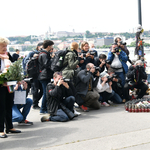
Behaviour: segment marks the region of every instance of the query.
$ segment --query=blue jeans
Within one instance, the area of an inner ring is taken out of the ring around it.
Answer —
[[[43,92],[42,105],[41,106],[40,113],[45,113],[47,111],[47,107],[46,94],[46,90],[47,84],[51,81],[49,80],[40,80],[41,85],[42,83]]]
[[[122,82],[121,81],[123,88],[125,84],[125,74],[122,72],[115,72],[120,78]]]
[[[63,99],[63,104],[71,111],[73,112],[74,110],[75,97],[74,96],[71,96],[67,97],[64,101]]]
[[[30,110],[31,107],[33,102],[32,103],[32,99],[28,98],[26,100],[26,104],[21,105],[23,104],[14,104],[12,108],[12,122],[20,122],[26,120],[27,115],[29,114]],[[20,112],[20,109],[23,108],[22,112]]]
[[[69,120],[68,116],[66,114],[62,109],[58,109],[57,111],[57,115],[55,116],[50,116],[49,120],[50,118],[50,121],[52,121],[65,122]]]
[[[116,93],[112,90],[112,93],[109,93],[105,91],[105,92],[100,93],[100,97],[102,97],[102,99],[100,98],[98,99],[102,101],[100,102],[106,102],[104,101],[108,102],[106,101],[111,100],[116,103],[121,103],[122,101],[121,97]]]

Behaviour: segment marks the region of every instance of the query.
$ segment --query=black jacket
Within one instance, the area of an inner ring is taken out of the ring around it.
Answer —
[[[81,64],[80,62],[79,65],[81,69],[81,70],[85,69],[87,64],[89,63],[93,63],[94,65],[94,59],[91,58],[91,57],[87,57],[83,60],[85,61]],[[89,53],[89,51],[85,51],[83,49],[81,53],[85,54]]]
[[[94,64],[95,66],[100,68],[99,72],[100,70],[100,73],[104,71],[106,67],[105,63],[102,67],[102,68],[99,67],[101,63],[99,59],[99,57],[95,57],[97,58],[94,58]]]
[[[63,100],[70,96],[73,96],[73,93],[71,88],[70,87],[69,85],[69,89],[65,88],[63,85],[59,86],[55,86],[53,83],[49,83],[47,86],[46,91],[47,103],[47,107],[48,113],[50,113],[52,115],[56,115],[57,111],[59,108],[60,103],[63,103]]]
[[[147,79],[147,75],[144,69],[144,67],[142,67],[139,69],[136,65],[136,67],[132,65],[129,67],[129,69],[127,75],[127,77],[126,81],[129,82],[129,81],[136,82],[138,84],[140,84],[142,81],[142,79]],[[137,77],[137,72],[139,74]]]
[[[39,65],[40,73],[38,77],[38,80],[45,80],[53,78],[53,72],[50,68],[51,64],[51,61],[50,52],[48,52],[45,50],[41,50],[41,51],[38,58]]]
[[[86,70],[82,70],[78,73],[77,78],[76,87],[77,93],[81,95],[86,96],[87,92],[88,92],[89,82],[90,78],[92,78],[92,88],[96,87],[96,86],[98,82],[99,77],[96,77],[95,81],[93,75],[91,72],[87,72]]]
[[[122,98],[123,98],[122,95],[123,97],[123,92],[122,87],[123,89],[121,82],[122,82],[120,78],[117,74],[116,75],[115,73],[116,77],[114,77],[118,79],[118,82],[112,81],[112,88],[115,92],[116,93]]]

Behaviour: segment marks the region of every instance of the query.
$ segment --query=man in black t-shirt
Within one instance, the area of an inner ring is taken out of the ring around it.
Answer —
[[[17,49],[16,48],[16,53],[15,53],[12,55],[14,62],[18,60],[20,51]]]

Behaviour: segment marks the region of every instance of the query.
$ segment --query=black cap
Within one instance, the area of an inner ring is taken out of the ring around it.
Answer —
[[[43,44],[43,42],[40,42],[40,44],[39,42],[37,46],[42,46]]]

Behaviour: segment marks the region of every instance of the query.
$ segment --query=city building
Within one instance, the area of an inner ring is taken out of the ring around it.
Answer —
[[[112,44],[114,42],[114,38],[112,37],[106,37],[102,38],[97,38],[94,43],[95,46],[99,46],[108,45]]]

